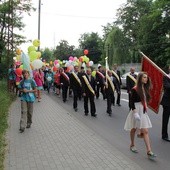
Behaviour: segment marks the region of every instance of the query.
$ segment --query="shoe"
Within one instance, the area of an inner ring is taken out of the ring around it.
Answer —
[[[26,127],[26,128],[30,128],[31,126],[29,123]]]
[[[88,116],[88,113],[85,113],[85,116]]]
[[[138,151],[135,146],[131,146],[130,149],[133,153],[138,153]]]
[[[167,138],[161,138],[165,141],[170,142],[170,140],[167,136]]]
[[[116,105],[120,107],[121,105],[122,104],[118,104]]]
[[[154,159],[158,156],[151,151],[150,151],[148,152],[147,153],[148,158],[153,160]]]
[[[25,129],[20,129],[22,128],[19,129],[20,133],[23,133]]]
[[[93,117],[97,117],[97,114],[92,114],[94,115],[90,115]]]
[[[74,108],[75,112],[77,112],[79,110],[76,108]]]

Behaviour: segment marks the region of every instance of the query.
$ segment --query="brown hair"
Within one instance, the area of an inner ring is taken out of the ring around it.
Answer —
[[[141,72],[138,74],[137,81],[137,92],[141,99],[142,100],[144,100],[144,96],[142,88],[142,81],[143,75],[147,75],[148,79],[147,83],[145,84],[143,84],[144,90],[146,96],[146,100],[148,103],[151,97],[150,94],[151,85],[151,81],[150,78],[149,78],[147,73],[145,72]]]
[[[27,70],[22,70],[22,75],[25,75],[23,74],[28,73],[30,75],[29,71]]]

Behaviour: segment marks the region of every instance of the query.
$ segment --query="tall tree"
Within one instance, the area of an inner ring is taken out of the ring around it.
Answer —
[[[135,55],[139,53],[134,52],[138,50],[137,43],[138,33],[140,29],[140,19],[145,16],[146,16],[150,13],[152,5],[152,1],[154,0],[127,0],[127,3],[119,9],[117,15],[118,15],[118,19],[116,22],[117,24],[122,26],[125,36],[129,38],[131,40],[130,49],[133,59],[133,61],[138,61],[138,59],[139,55]]]
[[[87,56],[95,63],[97,63],[102,60],[101,59],[103,48],[103,42],[102,38],[97,34],[99,33],[95,33],[94,32],[90,33],[86,33],[82,34],[79,40],[80,47],[82,50],[83,51],[84,49],[88,49],[89,53]]]
[[[117,27],[112,27],[112,29],[108,35],[106,39],[105,46],[105,51],[107,52],[108,56],[109,65],[111,66],[114,63],[121,64],[127,62],[128,62],[129,54],[130,56],[128,49],[128,42],[129,44],[128,38],[124,37],[124,35],[122,31]]]
[[[54,51],[54,57],[61,60],[68,60],[69,56],[75,55],[75,51],[73,50],[75,50],[75,46],[71,45],[69,45],[69,43],[65,40],[61,40],[59,43],[59,45],[57,45],[55,50]]]

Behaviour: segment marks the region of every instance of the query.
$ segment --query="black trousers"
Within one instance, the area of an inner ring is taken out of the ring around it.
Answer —
[[[114,97],[114,93],[112,93],[106,92],[107,104],[107,112],[110,113],[112,112],[111,106],[113,106],[111,105],[115,103],[113,103]]]
[[[103,96],[103,99],[107,98],[106,97],[104,89],[104,85],[102,84],[97,84],[97,87],[96,98],[99,98],[100,90]]]
[[[168,125],[170,114],[170,106],[164,106],[163,104],[163,108],[162,123],[162,138],[168,138]]]
[[[88,104],[88,100],[90,100],[90,112],[92,116],[95,115],[96,111],[96,109],[94,99],[94,95],[86,95],[88,96],[84,96],[84,106],[85,114],[88,114],[89,112]]]
[[[79,93],[79,89],[74,89],[73,87],[72,91],[73,89],[73,107],[74,109],[77,108],[77,104],[78,106],[77,101],[78,99],[80,94]]]
[[[68,86],[62,86],[62,97],[64,102],[65,102],[67,98]]]

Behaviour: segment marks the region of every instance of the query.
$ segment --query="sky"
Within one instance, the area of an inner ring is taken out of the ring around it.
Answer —
[[[115,20],[116,16],[116,10],[124,3],[126,3],[126,0],[68,0],[41,0],[41,10],[40,17],[41,15],[40,24],[40,44],[41,42],[40,48],[44,48],[46,47],[50,48],[54,48],[58,45],[61,40],[65,40],[71,45],[78,47],[78,40],[82,34],[86,33],[97,32],[101,37],[103,34],[102,29],[102,25],[105,26],[109,23],[111,23]],[[26,26],[22,32],[23,35],[27,37],[27,39],[31,39],[32,41],[38,38],[38,10],[38,6],[39,0],[32,0],[34,6],[37,10],[30,15],[32,16],[24,15],[23,21]],[[23,50],[27,50],[27,49],[32,43],[22,44],[20,48]]]

